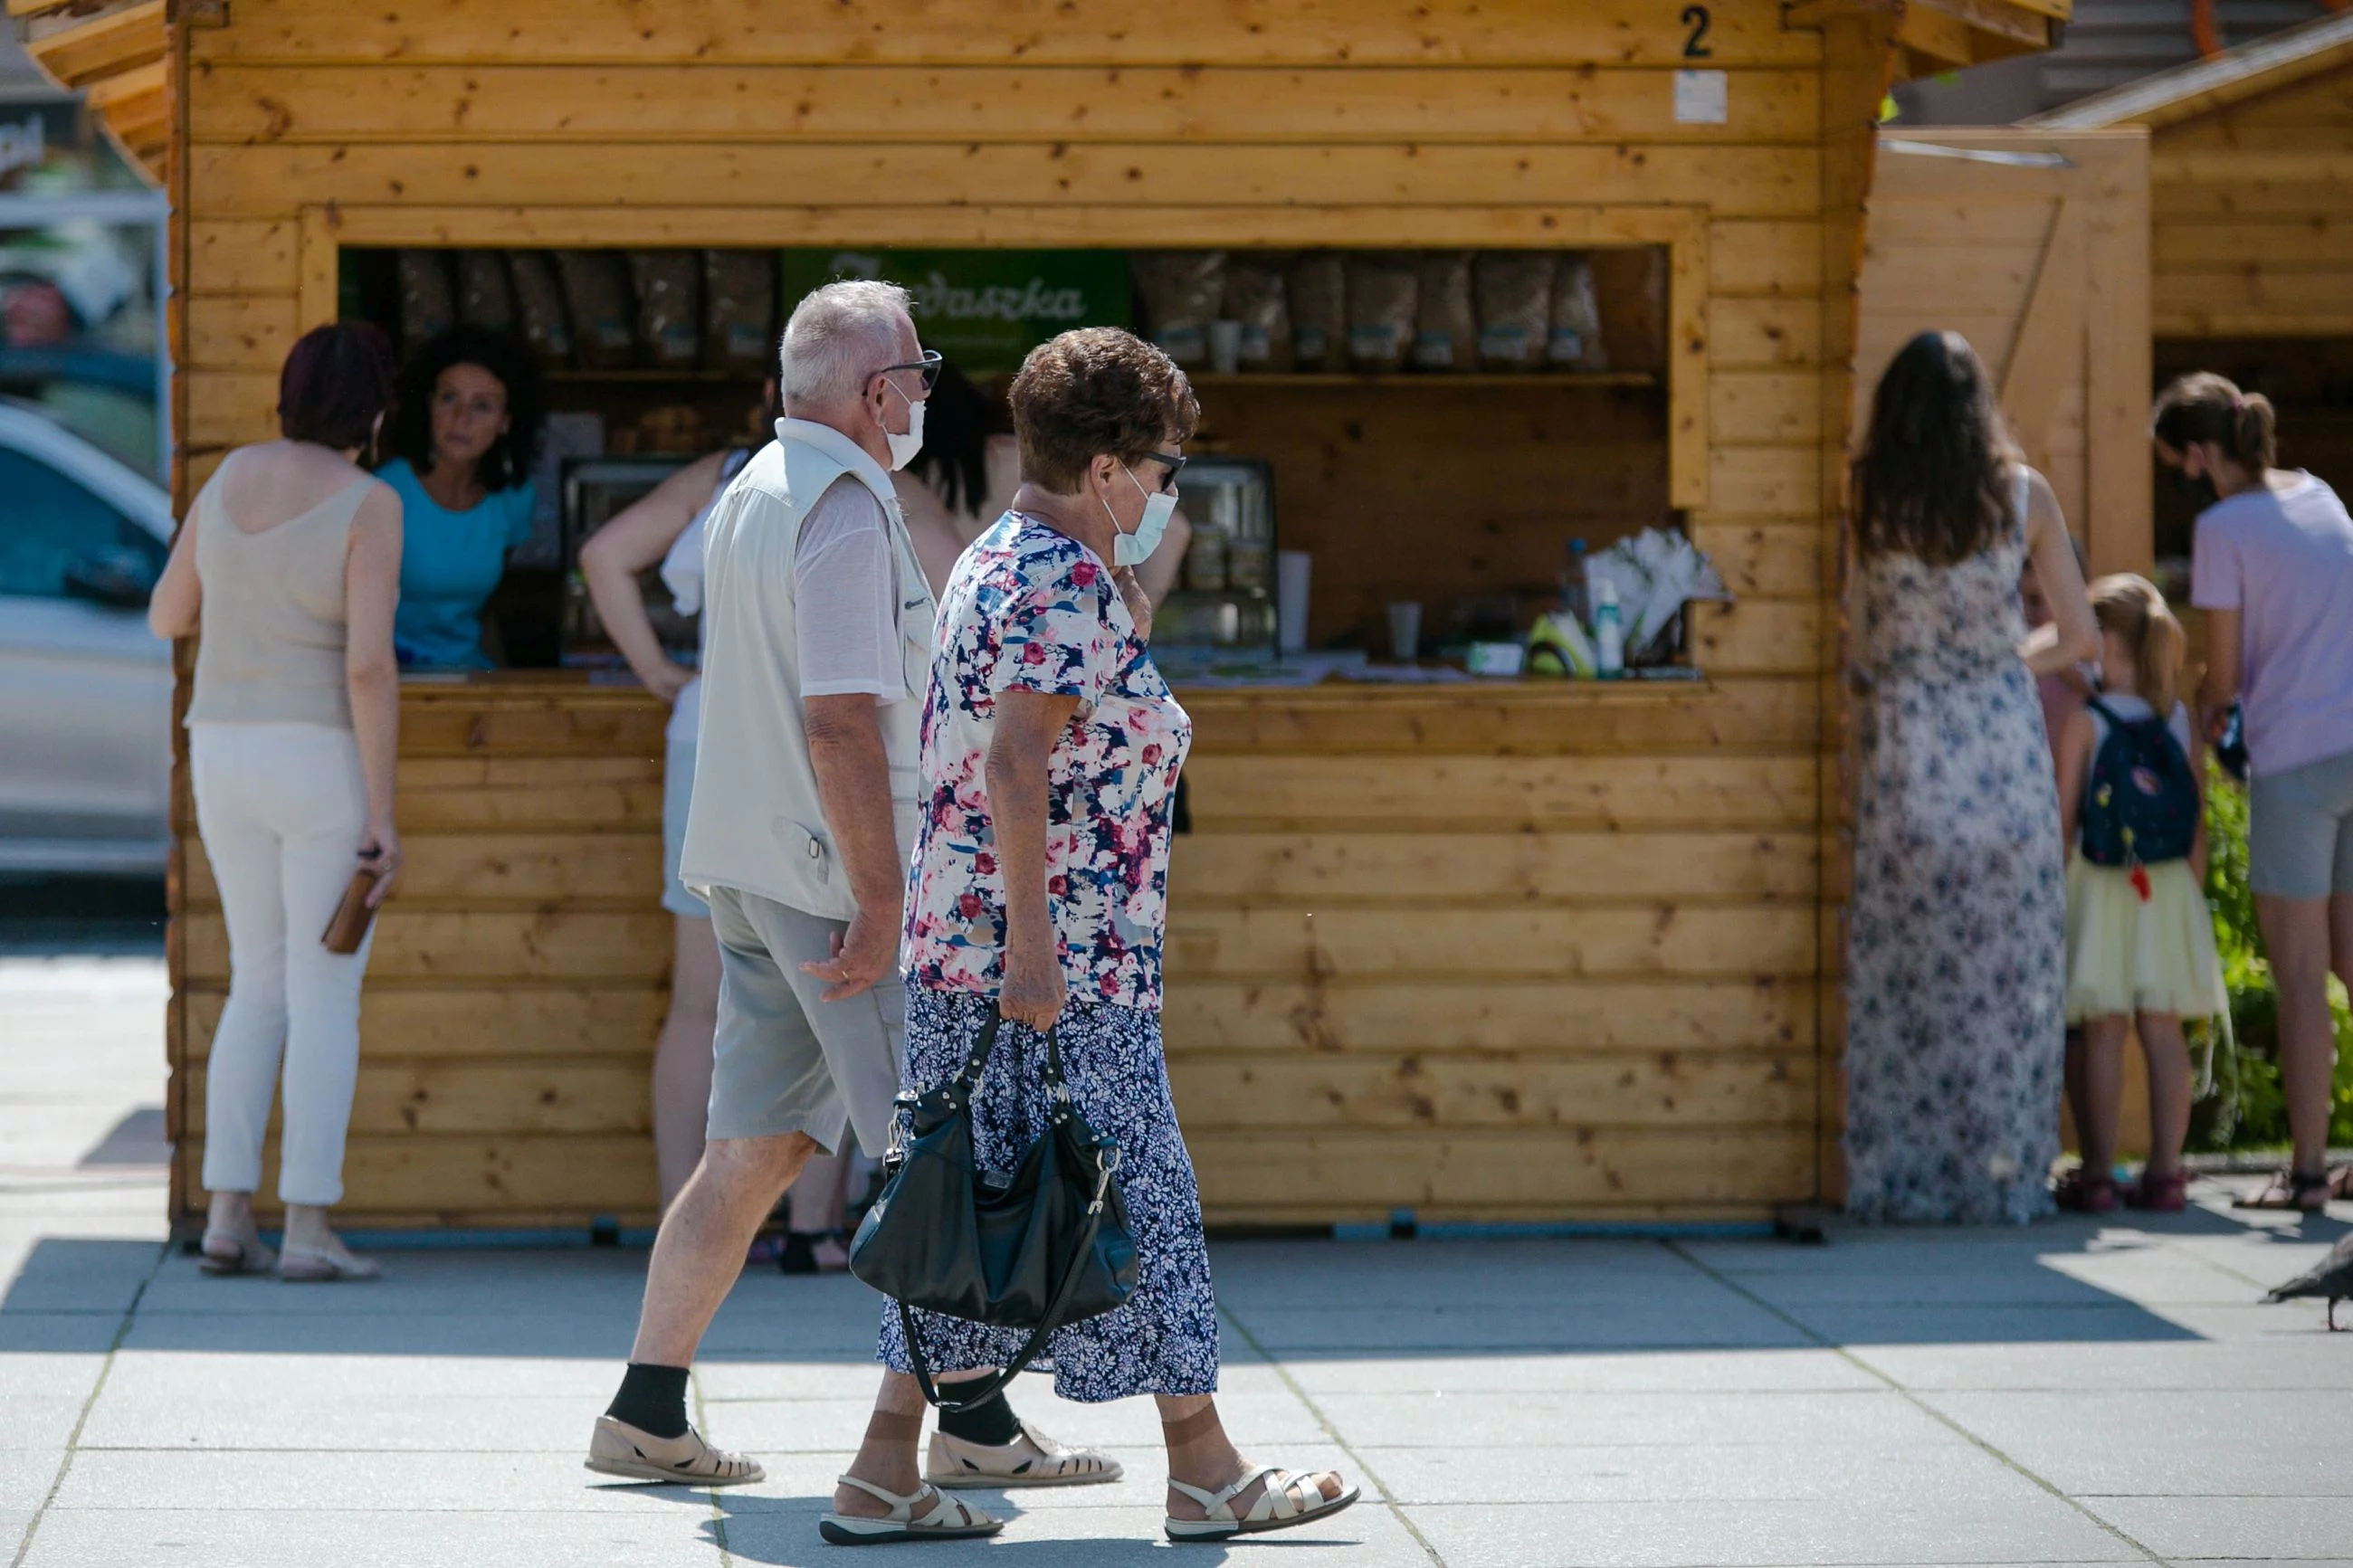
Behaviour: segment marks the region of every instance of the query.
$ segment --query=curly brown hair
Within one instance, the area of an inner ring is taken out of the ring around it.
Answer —
[[[1865,447],[1852,467],[1858,542],[1864,555],[1906,552],[1934,565],[1953,565],[1989,547],[2013,521],[2008,468],[2020,457],[2004,426],[1984,366],[1965,339],[1950,331],[1925,331],[1914,337],[1893,359],[1875,391]]]
[[[1030,351],[1011,386],[1010,397],[1023,479],[1058,496],[1078,492],[1092,459],[1104,454],[1129,467],[1168,442],[1189,439],[1198,423],[1200,406],[1186,375],[1165,352],[1120,328],[1092,327],[1068,331]]]

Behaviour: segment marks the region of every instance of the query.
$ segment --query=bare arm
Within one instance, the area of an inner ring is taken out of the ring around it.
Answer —
[[[195,506],[192,504],[173,542],[165,568],[152,593],[147,620],[153,634],[160,638],[174,639],[195,635],[199,627],[201,606],[201,585],[195,559]]]
[[[2195,700],[2201,722],[2200,727],[2208,739],[2219,739],[2232,703],[2238,698],[2241,687],[2241,609],[2203,610],[2206,663]]]
[[[2056,746],[2057,784],[2062,827],[2063,862],[2073,858],[2076,848],[2081,805],[2096,728],[2088,710],[2073,713],[2063,726]]]
[[[665,654],[645,609],[637,581],[638,574],[659,563],[694,518],[716,485],[726,454],[712,454],[670,475],[656,489],[608,521],[580,548],[579,562],[582,575],[602,626],[641,683],[666,702],[674,701],[694,675]]]
[[[2051,673],[2099,656],[2102,644],[2089,602],[2087,589],[2054,494],[2041,475],[2030,471],[2027,531],[2030,558],[2052,613],[2052,622],[2031,634],[2019,649],[2030,670],[2036,675]]]
[[[387,895],[403,859],[395,825],[395,787],[399,718],[398,670],[392,640],[402,552],[402,517],[399,498],[387,485],[372,485],[354,517],[346,564],[346,680],[366,800],[367,826],[359,848],[360,858],[379,874],[370,902],[379,902]]]
[[[896,963],[905,872],[892,819],[888,762],[876,697],[863,693],[808,696],[804,702],[804,728],[826,821],[857,907],[847,932],[836,938],[829,961],[803,963],[804,971],[831,983],[821,999],[830,1002],[856,995],[893,972]]]
[[[1069,992],[1050,915],[1047,883],[1048,763],[1053,744],[1078,708],[1078,697],[1008,689],[996,698],[996,721],[984,772],[997,857],[1006,887],[1007,942],[999,1001],[1001,1014],[1042,1031],[1060,1016]]]

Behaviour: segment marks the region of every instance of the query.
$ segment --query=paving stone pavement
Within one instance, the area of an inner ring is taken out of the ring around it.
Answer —
[[[1148,1401],[1068,1407],[1038,1378],[1016,1386],[1022,1410],[1057,1435],[1112,1447],[1131,1474],[1113,1486],[979,1499],[1013,1518],[990,1560],[1093,1566],[1267,1556],[1345,1565],[2353,1563],[2353,1333],[2326,1334],[2316,1303],[2258,1306],[2261,1289],[2310,1264],[2353,1220],[2353,1206],[2303,1223],[2233,1215],[2212,1183],[2184,1216],[2047,1223],[2023,1231],[1842,1231],[1820,1248],[1747,1239],[1216,1243],[1211,1250],[1226,1330],[1222,1407],[1249,1452],[1294,1467],[1338,1466],[1365,1483],[1366,1501],[1324,1528],[1229,1549],[1161,1544],[1155,1420]],[[805,1564],[836,1560],[814,1523],[865,1419],[877,1300],[851,1280],[746,1277],[724,1308],[693,1384],[699,1420],[715,1440],[758,1453],[769,1479],[738,1492],[597,1485],[578,1460],[628,1346],[646,1258],[640,1250],[392,1249],[380,1284],[301,1289],[265,1280],[206,1280],[162,1240],[161,964],[150,959],[0,959],[0,1561],[14,1568],[78,1565],[535,1565]]]

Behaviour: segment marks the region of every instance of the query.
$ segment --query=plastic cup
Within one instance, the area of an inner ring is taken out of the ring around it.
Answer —
[[[1387,607],[1391,655],[1398,662],[1411,662],[1418,658],[1421,623],[1422,606],[1419,602],[1391,602]]]

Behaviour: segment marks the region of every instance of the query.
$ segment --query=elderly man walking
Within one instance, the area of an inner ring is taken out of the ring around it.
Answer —
[[[921,350],[903,289],[881,281],[823,286],[800,301],[785,330],[777,440],[753,458],[713,507],[706,525],[702,742],[680,873],[709,902],[723,963],[706,1152],[665,1216],[655,1245],[635,1345],[619,1392],[594,1430],[588,1468],[635,1479],[724,1487],[764,1479],[756,1461],[712,1447],[687,1421],[685,1388],[698,1342],[738,1275],[756,1229],[813,1152],[838,1151],[852,1131],[870,1154],[887,1147],[904,1030],[904,994],[896,978],[903,883],[915,826],[920,703],[930,659],[934,607],[888,478],[921,447],[923,405],[941,359]],[[955,1418],[943,1437],[965,1469],[1015,1484],[1050,1474],[1117,1472],[1105,1459],[1037,1438],[999,1398]]]

